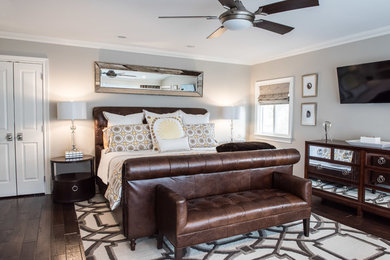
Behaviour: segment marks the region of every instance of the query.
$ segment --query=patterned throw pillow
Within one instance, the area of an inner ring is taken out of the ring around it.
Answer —
[[[157,151],[161,150],[159,148],[158,141],[162,139],[176,139],[184,137],[185,133],[183,127],[180,117],[157,117],[153,118],[151,117],[148,122],[150,127],[153,145],[153,150]]]
[[[212,122],[207,124],[198,124],[184,125],[184,130],[186,134],[189,138],[189,143],[191,148],[201,148],[216,147],[217,143],[215,139],[215,134],[214,130],[215,126]]]
[[[109,148],[110,138],[110,129],[111,128],[107,127],[105,128],[104,128],[102,132],[103,138],[103,145],[104,149],[105,149]]]
[[[132,151],[151,150],[153,146],[152,143],[151,134],[149,129],[149,125],[145,124],[136,124],[134,125],[122,125],[114,126],[110,127],[110,140],[108,152],[117,152]]]

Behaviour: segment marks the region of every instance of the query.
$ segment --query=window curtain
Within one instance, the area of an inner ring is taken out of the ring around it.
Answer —
[[[258,100],[259,104],[288,104],[289,102],[289,83],[279,83],[281,84],[276,84],[259,86],[259,93]]]

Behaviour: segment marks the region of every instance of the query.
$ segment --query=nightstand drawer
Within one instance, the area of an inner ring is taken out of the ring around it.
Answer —
[[[91,176],[90,173],[71,173],[67,174],[63,174],[56,176],[56,177],[53,183],[53,197],[54,201],[64,203],[69,203],[79,201],[86,200],[94,196],[95,192],[94,177]]]

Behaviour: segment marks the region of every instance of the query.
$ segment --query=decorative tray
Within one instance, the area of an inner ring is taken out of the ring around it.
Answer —
[[[359,140],[346,140],[346,142],[352,145],[360,146],[364,147],[379,148],[381,149],[390,148],[390,142],[386,141],[382,141],[379,143],[368,143],[362,142]]]

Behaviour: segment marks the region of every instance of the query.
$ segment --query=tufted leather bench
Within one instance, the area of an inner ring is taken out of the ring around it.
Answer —
[[[229,185],[225,186],[226,192],[220,189],[218,194],[215,194],[215,184],[206,185],[210,176],[210,183],[216,181],[209,175],[204,178],[203,197],[191,197],[190,193],[182,192],[177,192],[163,185],[157,185],[156,192],[156,205],[158,236],[157,248],[161,248],[163,235],[175,246],[175,259],[182,259],[185,247],[257,230],[298,220],[303,219],[304,235],[309,236],[309,221],[311,210],[311,181],[287,174],[276,172],[268,172],[269,178],[262,179],[262,188],[254,188],[258,186],[254,183],[248,187],[244,182],[235,184],[236,193],[229,191]],[[246,178],[245,173],[241,173],[244,179]],[[221,179],[222,187],[225,182]],[[229,178],[229,173],[224,177]],[[246,186],[245,190],[241,189]]]

